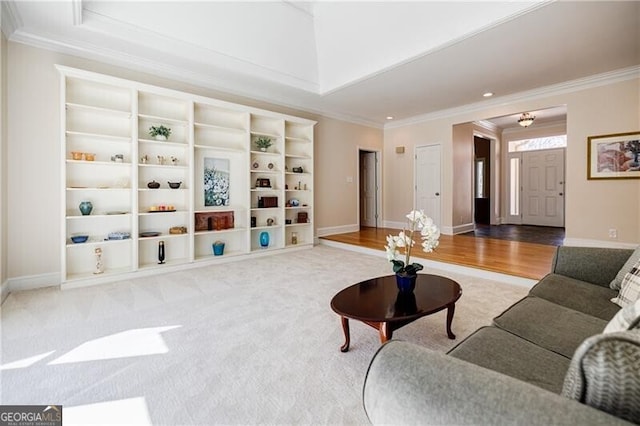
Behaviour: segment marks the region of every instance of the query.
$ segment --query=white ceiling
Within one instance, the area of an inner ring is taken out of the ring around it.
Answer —
[[[261,1],[257,2],[185,1],[66,1],[3,1],[2,28],[8,39],[140,70],[236,94],[372,125],[383,125],[390,114],[399,120],[480,102],[498,102],[501,97],[626,68],[640,73],[640,2],[554,2],[542,1],[395,2]],[[494,100],[484,101],[481,94],[487,91],[495,92]]]

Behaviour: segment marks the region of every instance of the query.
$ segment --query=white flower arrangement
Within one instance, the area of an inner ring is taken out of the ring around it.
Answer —
[[[408,231],[404,229],[396,236],[391,235],[387,236],[387,244],[385,248],[388,260],[393,263],[393,272],[408,275],[414,275],[424,267],[420,264],[414,263],[410,264],[411,248],[416,244],[412,237],[416,231],[420,232],[422,241],[421,245],[424,252],[431,253],[439,244],[440,231],[431,218],[425,215],[423,210],[414,210],[406,215],[408,223]],[[397,258],[401,255],[399,249],[404,249],[404,261]]]

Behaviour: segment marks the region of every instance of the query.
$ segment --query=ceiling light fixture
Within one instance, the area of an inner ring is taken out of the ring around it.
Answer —
[[[388,120],[392,120],[395,118],[392,116],[387,116],[386,119]]]
[[[521,114],[520,119],[519,117],[518,122],[521,126],[526,128],[532,124],[536,117],[531,115],[531,114],[525,112]]]
[[[487,98],[490,97],[491,97],[495,94],[492,92],[485,92],[483,95],[483,97]]]

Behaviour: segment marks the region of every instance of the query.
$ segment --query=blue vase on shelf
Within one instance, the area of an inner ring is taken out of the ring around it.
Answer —
[[[270,241],[269,233],[265,231],[261,232],[259,240],[260,242],[260,246],[263,248],[265,248],[269,246],[269,239]]]
[[[91,202],[89,201],[82,201],[79,205],[79,209],[82,215],[89,215],[91,212],[93,208],[93,206]]]

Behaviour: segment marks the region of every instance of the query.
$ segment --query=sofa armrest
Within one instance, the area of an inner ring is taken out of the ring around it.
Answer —
[[[630,425],[631,423],[572,400],[513,378],[437,352],[409,343],[392,340],[381,347],[371,362],[364,384],[363,401],[368,418],[374,424],[481,424],[492,425],[515,424],[566,425],[570,424],[591,425]]]
[[[559,246],[557,250],[552,265],[552,272],[558,274],[606,287],[607,287],[634,251],[630,249],[623,249],[587,247]]]

